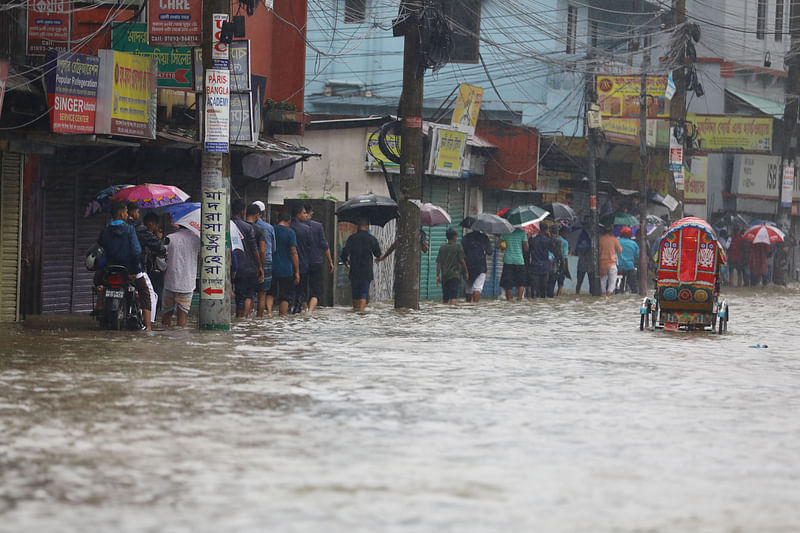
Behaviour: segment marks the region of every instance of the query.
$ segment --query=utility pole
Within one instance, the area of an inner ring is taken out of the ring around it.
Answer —
[[[416,199],[421,200],[422,178],[424,172],[422,119],[423,111],[424,69],[420,64],[419,55],[419,26],[418,15],[422,8],[422,2],[418,0],[405,0],[400,14],[406,18],[403,23],[404,48],[403,85],[399,113],[402,124],[401,130],[400,171],[397,192],[400,216],[397,226],[397,240],[395,276],[395,308],[419,309],[420,252],[419,243],[420,226],[419,208],[409,200]]]
[[[593,67],[593,61],[591,57],[587,63],[588,70],[586,74],[585,91],[586,110],[585,115],[585,130],[587,139],[588,157],[588,164],[587,175],[589,183],[591,226],[590,232],[592,245],[591,254],[592,258],[593,272],[589,274],[590,291],[593,296],[600,296],[599,268],[599,238],[598,234],[599,216],[597,205],[597,188],[596,167],[597,151],[596,126],[589,118],[595,113],[599,114],[599,110],[593,108],[595,104],[595,92],[594,87],[595,81]]]
[[[796,162],[797,150],[797,131],[798,113],[800,109],[800,58],[797,54],[800,50],[800,2],[792,0],[790,4],[789,32],[791,41],[790,50],[786,57],[786,64],[788,68],[788,75],[785,87],[785,103],[783,120],[784,130],[783,163],[787,166]],[[782,205],[781,199],[783,187],[779,187],[777,221],[779,225],[786,228],[790,227],[791,205],[791,198],[788,207]],[[794,181],[798,178],[795,164],[795,171]]]
[[[639,296],[646,296],[647,287],[648,248],[646,237],[647,199],[647,192],[649,160],[646,140],[647,126],[647,68],[649,64],[645,56],[642,63],[640,98],[640,156],[641,160],[640,183],[640,200],[639,204],[640,214],[639,244],[640,248],[639,265]]]
[[[686,44],[683,40],[677,45],[682,47],[680,64],[672,73],[673,82],[675,83],[675,93],[670,103],[670,125],[675,126],[679,125],[684,126],[686,115],[686,81],[684,67],[686,54],[685,49]],[[687,21],[685,0],[673,0],[673,24],[676,28]],[[674,194],[680,205],[676,209],[678,218],[683,218],[684,214],[684,192],[683,188],[678,189],[675,183]],[[684,162],[687,155],[684,149]],[[670,133],[672,136],[672,130],[670,127]],[[674,178],[670,181],[674,183]]]
[[[230,152],[211,152],[207,150],[204,128],[198,127],[201,143],[204,149],[201,158],[201,255],[202,259],[200,285],[199,326],[200,330],[230,330],[231,316],[229,256],[230,252],[229,204],[230,200]],[[226,77],[227,65],[215,64],[214,51],[217,44],[217,56],[223,47],[227,58],[227,46],[219,46],[219,30],[214,15],[230,15],[230,0],[203,0],[203,32],[202,53],[205,85],[206,72],[213,69],[221,70]],[[206,98],[201,98],[197,107],[198,120],[205,112]],[[206,124],[210,117],[203,117],[202,124]]]

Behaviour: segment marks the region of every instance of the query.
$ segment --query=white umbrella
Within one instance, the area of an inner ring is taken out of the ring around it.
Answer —
[[[180,226],[187,228],[200,238],[201,228],[200,222],[201,212],[200,205],[198,202],[196,207],[187,211],[181,216],[173,220],[173,225]],[[230,227],[231,243],[232,249],[239,249],[244,251],[243,240],[243,236],[234,222],[230,220]]]

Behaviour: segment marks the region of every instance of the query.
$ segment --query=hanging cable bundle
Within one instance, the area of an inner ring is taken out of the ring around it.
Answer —
[[[453,29],[437,3],[426,3],[422,10],[418,12],[419,32],[420,68],[424,73],[424,69],[431,69],[434,73],[448,63],[452,54],[454,44],[453,37]]]

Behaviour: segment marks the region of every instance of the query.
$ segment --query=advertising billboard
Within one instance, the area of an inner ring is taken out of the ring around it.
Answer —
[[[157,81],[157,61],[151,58],[110,50],[100,50],[99,54],[100,62],[100,75],[98,89],[98,101],[95,133],[137,137],[154,139],[156,131]]]
[[[596,86],[601,113],[605,117],[638,117],[641,113],[640,97],[641,89],[641,76],[613,75],[597,75],[596,80]],[[647,106],[647,118],[664,118],[669,117],[669,100],[664,96],[667,85],[667,76],[648,76],[646,80]]]
[[[68,51],[70,38],[70,2],[66,0],[29,0],[27,4],[27,13],[26,54],[30,56],[44,56],[48,50]]]
[[[127,23],[114,28],[112,32],[112,46],[114,50],[131,53],[137,55],[156,59],[158,67],[157,87],[161,88],[192,89],[192,47],[152,46],[148,44],[148,33],[147,26],[143,23]]]
[[[148,9],[148,22],[147,26],[148,42],[151,46],[170,46],[185,47],[200,46],[202,42],[202,2],[189,0],[149,0]]]
[[[46,80],[51,129],[54,133],[75,134],[91,134],[95,132],[95,123],[100,63],[100,57],[52,50],[47,54],[46,73]]]

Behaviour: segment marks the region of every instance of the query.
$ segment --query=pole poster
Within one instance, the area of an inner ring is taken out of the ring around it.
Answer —
[[[186,0],[149,0],[148,11],[148,43],[152,46],[179,46],[183,47],[200,46],[202,42],[202,2]]]
[[[210,69],[206,71],[205,86],[204,147],[204,152],[229,153],[230,108],[229,71]]]
[[[201,242],[201,257],[202,261],[200,287],[204,299],[224,299],[225,289],[226,234],[225,228],[228,217],[224,188],[211,188],[203,190],[201,210],[202,215]],[[221,181],[221,172],[216,169],[208,169],[203,171],[213,174],[212,178]]]

